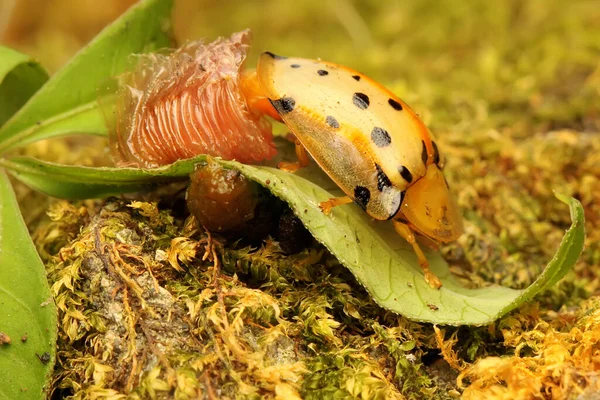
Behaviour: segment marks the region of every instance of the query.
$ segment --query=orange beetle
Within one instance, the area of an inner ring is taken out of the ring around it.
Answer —
[[[371,79],[349,68],[328,62],[307,59],[282,57],[266,52],[260,55],[253,88],[254,106],[263,108],[269,115],[275,114],[259,101],[258,92],[262,93],[277,112],[276,118],[284,122],[297,138],[296,149],[299,161],[295,163],[282,163],[279,167],[292,171],[308,164],[308,153],[348,196],[333,198],[319,205],[327,215],[333,207],[354,201],[376,220],[392,220],[396,231],[412,245],[430,286],[440,288],[441,282],[429,269],[428,261],[416,241],[414,232],[437,242],[455,241],[463,232],[462,219],[459,209],[444,177],[442,157],[430,131],[410,107],[390,91]]]

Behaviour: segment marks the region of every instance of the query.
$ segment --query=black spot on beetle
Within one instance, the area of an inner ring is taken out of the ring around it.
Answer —
[[[338,121],[332,116],[327,116],[326,119],[327,124],[331,127],[335,129],[338,129],[340,126]]]
[[[382,192],[385,188],[390,187],[392,186],[391,182],[387,176],[378,164],[375,164],[377,171],[377,187],[380,192]]]
[[[370,199],[370,192],[368,188],[360,186],[356,186],[354,189],[354,199],[355,201],[361,208],[366,209],[368,203]]]
[[[328,75],[328,71],[320,69],[320,70],[317,71],[318,75],[320,76],[324,76]]]
[[[371,133],[371,139],[377,147],[381,148],[389,146],[391,143],[391,138],[389,134],[386,130],[379,127],[374,127]]]
[[[278,60],[283,60],[288,58],[284,56],[275,55],[274,53],[270,52],[266,51],[268,52],[264,52],[264,54],[266,54],[272,58]]]
[[[432,145],[434,152],[434,162],[437,166],[439,164],[440,160],[440,156],[438,148],[436,143],[432,141]]]
[[[424,164],[427,165],[428,155],[426,146],[424,141],[422,141],[422,152],[421,157]]]
[[[281,99],[275,100],[269,100],[276,110],[281,114],[286,114],[294,110],[295,105],[295,101],[293,98],[287,97],[282,97]]]
[[[359,75],[354,75],[351,77],[357,81],[360,81],[361,80],[361,76]]]
[[[411,173],[406,167],[402,166],[400,166],[399,168],[398,166],[398,171],[402,177],[402,178],[406,180],[409,184],[412,183],[413,177]]]
[[[388,102],[392,107],[393,108],[398,111],[401,111],[403,108],[401,104],[395,100],[391,98],[388,101]]]
[[[293,68],[300,68],[300,64],[291,64],[290,67]]]
[[[358,92],[353,94],[353,101],[354,105],[363,110],[368,108],[370,104],[370,100],[368,96],[367,95],[363,93]]]

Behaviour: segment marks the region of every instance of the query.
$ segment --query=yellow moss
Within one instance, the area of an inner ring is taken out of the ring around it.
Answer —
[[[176,270],[181,272],[185,270],[181,267],[180,262],[186,265],[192,261],[196,255],[197,247],[197,243],[185,237],[180,237],[172,239],[171,244],[166,256],[171,266]]]
[[[440,329],[434,325],[435,337],[436,337],[437,345],[440,350],[442,356],[449,366],[456,370],[460,371],[464,370],[467,366],[464,360],[460,359],[456,353],[453,349],[458,341],[457,337],[458,331],[453,332],[449,339],[444,339],[445,331]]]
[[[600,390],[600,383],[596,377],[600,366],[600,299],[593,297],[583,303],[581,309],[574,313],[564,310],[557,312],[546,311],[536,319],[537,309],[525,309],[513,317],[506,320],[502,331],[506,347],[514,348],[515,356],[489,357],[478,360],[464,371],[459,378],[459,386],[466,380],[471,381],[464,393],[464,399],[488,398],[493,399],[520,398],[537,398],[543,396],[559,399],[570,398],[583,393],[593,393]]]
[[[307,0],[288,2],[267,1],[257,13],[257,2],[183,1],[175,9],[178,39],[214,38],[248,26],[254,30],[256,43],[248,65],[263,48],[282,54],[326,59],[354,67],[382,81],[410,104],[432,129],[447,160],[445,173],[465,215],[465,235],[456,243],[441,248],[453,271],[469,285],[483,287],[492,283],[521,288],[532,282],[553,254],[569,222],[568,211],[554,198],[553,190],[578,198],[586,209],[586,250],[575,270],[558,285],[515,314],[485,328],[439,328],[411,322],[378,308],[349,274],[320,247],[285,257],[272,239],[257,247],[242,247],[205,235],[192,218],[183,220],[155,202],[112,202],[54,203],[44,224],[36,224],[48,207],[23,186],[16,187],[38,248],[47,265],[60,315],[59,363],[54,386],[71,390],[74,398],[192,398],[200,392],[210,398],[330,398],[455,398],[464,390],[463,398],[572,398],[598,390],[598,300],[600,264],[600,75],[596,0],[566,3],[558,0],[446,2],[333,1],[325,5]],[[106,165],[105,143],[97,142],[83,152],[78,141],[54,141],[30,145],[24,153],[51,161],[84,165]],[[93,379],[95,364],[113,368],[104,373],[101,387]],[[40,56],[65,53],[42,42]]]

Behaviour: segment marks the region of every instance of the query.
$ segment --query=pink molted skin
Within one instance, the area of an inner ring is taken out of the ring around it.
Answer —
[[[251,38],[250,30],[232,34],[230,39],[221,38],[207,45],[197,41],[189,43],[167,55],[157,54],[140,56],[135,70],[121,77],[114,117],[110,136],[111,150],[118,165],[150,168],[168,164],[201,154],[206,154],[247,163],[256,163],[273,157],[276,152],[270,123],[263,115],[251,111],[242,91],[242,80],[243,66]]]

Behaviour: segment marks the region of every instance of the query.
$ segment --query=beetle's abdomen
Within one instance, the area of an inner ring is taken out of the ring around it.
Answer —
[[[111,149],[118,164],[145,167],[155,167],[202,154],[208,154],[247,163],[255,163],[272,157],[276,152],[269,121],[262,116],[251,111],[243,94],[241,81],[243,65],[250,40],[250,31],[244,31],[206,45],[196,42],[189,43],[168,55],[156,54],[140,57],[135,71],[122,77],[117,100],[115,120],[111,132]]]

